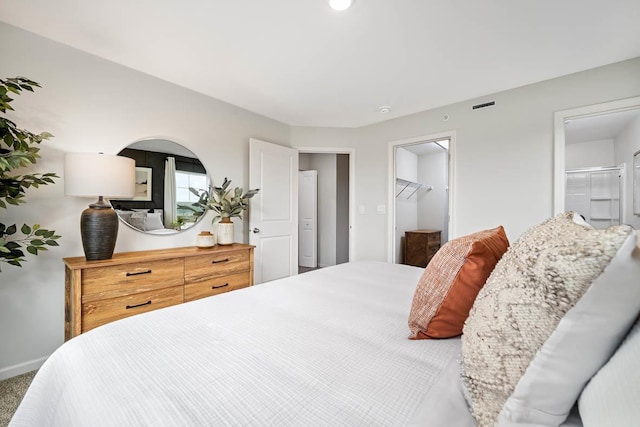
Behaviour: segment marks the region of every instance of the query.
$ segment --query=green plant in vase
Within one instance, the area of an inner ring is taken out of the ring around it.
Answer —
[[[249,200],[259,192],[259,189],[251,189],[245,192],[241,187],[230,188],[231,180],[225,178],[221,186],[213,186],[206,190],[198,190],[190,187],[191,192],[199,197],[198,202],[193,203],[193,206],[199,207],[205,210],[212,210],[215,214],[211,224],[218,224],[218,244],[232,244],[234,232],[232,218],[242,218],[242,213],[248,209],[249,205]]]

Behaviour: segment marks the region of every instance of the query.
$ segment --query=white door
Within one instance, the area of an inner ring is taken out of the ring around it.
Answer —
[[[299,224],[298,228],[299,234],[299,249],[298,262],[299,266],[317,268],[317,170],[299,171],[299,208],[298,212],[299,218]]]
[[[259,193],[250,200],[250,244],[255,245],[254,262],[254,283],[257,284],[297,274],[298,266],[298,150],[254,139],[250,139],[249,187],[260,189]]]

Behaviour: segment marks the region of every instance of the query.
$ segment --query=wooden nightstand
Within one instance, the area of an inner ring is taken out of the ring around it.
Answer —
[[[108,260],[86,261],[85,257],[64,258],[65,268],[65,340],[107,323],[133,315],[253,285],[253,245],[235,244],[204,249],[193,247],[118,253]]]
[[[441,241],[441,230],[436,230],[423,229],[405,232],[404,249],[404,264],[422,267],[426,267],[435,254],[440,249]]]

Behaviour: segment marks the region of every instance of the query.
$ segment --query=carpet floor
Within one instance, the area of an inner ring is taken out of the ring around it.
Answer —
[[[37,371],[32,371],[21,375],[0,381],[0,426],[5,427],[7,426],[22,399],[34,376]]]

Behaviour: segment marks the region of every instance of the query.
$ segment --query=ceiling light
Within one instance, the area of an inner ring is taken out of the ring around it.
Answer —
[[[386,114],[390,112],[391,111],[391,107],[389,106],[382,106],[378,108],[379,113],[384,114]]]
[[[347,9],[351,6],[352,2],[352,0],[329,0],[329,4],[331,8],[338,11],[342,11]]]

